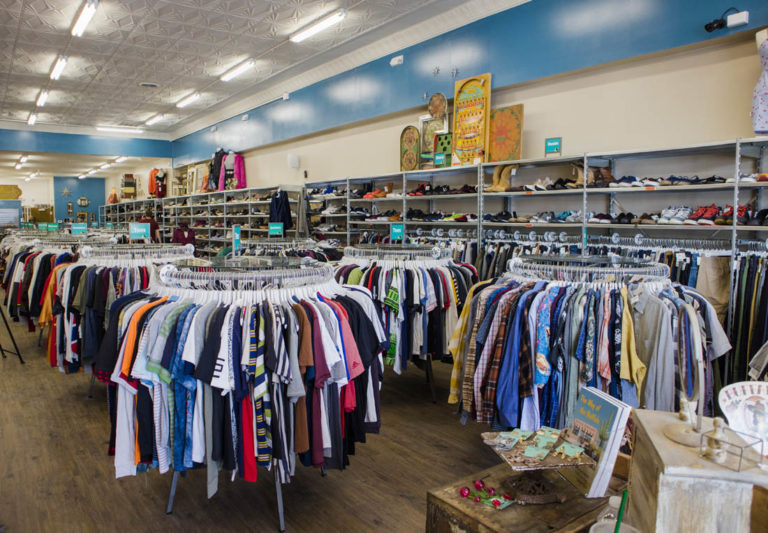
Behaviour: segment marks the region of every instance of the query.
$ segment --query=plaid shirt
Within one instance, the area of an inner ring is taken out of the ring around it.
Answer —
[[[481,383],[482,405],[482,409],[479,413],[477,422],[492,423],[496,409],[496,391],[498,382],[498,378],[504,346],[507,338],[507,329],[514,318],[514,314],[509,311],[515,308],[515,304],[519,301],[520,295],[520,291],[513,291],[500,303],[496,316],[503,317],[496,336],[493,348],[492,356],[488,365],[487,377],[482,385]]]
[[[527,302],[523,302],[524,308],[520,323],[520,331],[517,332],[521,339],[520,346],[518,388],[520,398],[526,398],[533,395],[533,388],[534,378],[530,339],[530,335],[528,331],[528,317],[532,301],[535,295],[531,294]]]
[[[478,298],[478,306],[474,322],[472,325],[464,368],[464,373],[462,381],[462,411],[470,413],[474,412],[474,384],[473,379],[475,374],[477,345],[475,341],[478,329],[484,317],[485,308],[489,297],[493,292],[498,287],[494,285],[482,290]]]

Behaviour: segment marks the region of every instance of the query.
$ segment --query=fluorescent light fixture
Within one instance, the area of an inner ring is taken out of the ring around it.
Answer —
[[[28,118],[27,123],[29,126],[34,125],[37,119],[37,114],[35,113],[31,113]]]
[[[147,120],[145,123],[146,126],[152,126],[163,120],[166,117],[162,114],[157,114]]]
[[[49,94],[47,90],[42,90],[40,93],[36,102],[37,107],[43,107],[47,101],[48,95]]]
[[[54,80],[58,80],[67,64],[68,58],[65,56],[59,56],[52,70],[50,75],[50,79]]]
[[[19,163],[24,163],[28,160],[28,156],[26,155],[22,155],[19,160]]]
[[[16,164],[15,167],[16,170],[20,170],[22,167],[22,163],[20,162]]]
[[[248,60],[224,73],[220,78],[221,81],[226,82],[231,80],[253,67],[255,66],[255,61],[252,59],[248,59]]]
[[[23,180],[26,182],[30,182],[32,178],[31,177],[27,177]]]
[[[175,104],[177,108],[183,108],[200,98],[200,93],[195,92],[183,98]]]
[[[119,157],[113,162],[117,164],[120,163],[121,163],[127,160],[128,158],[129,157],[122,156],[120,157]]]
[[[143,133],[144,130],[139,128],[124,127],[106,126],[96,126],[98,131],[106,132],[123,133],[133,133],[138,134]]]
[[[92,175],[96,173],[98,171],[95,169],[93,169],[89,171],[88,170],[87,175]]]
[[[39,175],[39,171],[37,169],[36,171],[30,174],[30,178],[34,178],[38,176]]]
[[[85,179],[87,176],[83,174],[84,175],[80,175],[79,174],[78,179]]]
[[[101,170],[105,170],[111,168],[112,165],[108,163],[102,165],[98,168]]]
[[[88,24],[95,13],[98,4],[98,0],[86,0],[86,1],[75,24],[72,29],[71,34],[76,37],[82,36]]]
[[[290,36],[289,38],[292,42],[297,43],[301,42],[334,25],[342,21],[346,16],[348,12],[344,9],[339,9],[327,16],[322,18]]]

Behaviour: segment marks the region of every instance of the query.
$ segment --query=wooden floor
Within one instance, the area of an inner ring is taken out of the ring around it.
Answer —
[[[13,323],[13,330],[27,364],[21,366],[14,355],[0,361],[0,523],[11,533],[21,532],[156,531],[277,531],[276,495],[271,474],[260,469],[258,483],[230,482],[222,472],[216,497],[206,500],[204,471],[193,471],[180,481],[173,515],[164,514],[173,475],[146,474],[115,480],[112,458],[107,456],[108,426],[105,387],[97,382],[92,400],[87,398],[89,375],[64,375],[45,363],[43,351],[36,346],[37,336]],[[480,442],[479,434],[487,428],[472,422],[463,427],[447,403],[450,365],[434,363],[440,403],[432,404],[423,373],[413,366],[405,377],[387,373],[382,396],[382,432],[358,447],[347,471],[329,471],[325,478],[315,469],[298,466],[295,478],[283,488],[288,532],[425,531],[426,491],[499,463],[497,456]],[[0,322],[0,339],[5,348],[11,345]]]

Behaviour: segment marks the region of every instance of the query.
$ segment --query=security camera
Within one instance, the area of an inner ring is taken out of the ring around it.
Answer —
[[[724,18],[719,18],[705,24],[705,30],[710,33],[715,31],[726,27],[726,22]]]

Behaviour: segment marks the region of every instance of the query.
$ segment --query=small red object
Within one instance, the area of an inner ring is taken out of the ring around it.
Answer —
[[[485,483],[481,480],[475,480],[474,483],[474,485],[477,490],[481,490],[485,487]]]
[[[495,489],[491,487],[490,487],[486,489],[486,492],[491,496],[493,496],[495,493]]]
[[[470,494],[470,489],[467,487],[462,487],[459,492],[461,497],[463,498],[467,498]]]
[[[475,503],[480,503],[481,501],[481,500],[480,496],[475,496],[473,500],[474,500]]]
[[[506,500],[512,500],[512,497],[508,494],[504,493],[506,494],[503,494],[503,498]]]
[[[501,505],[501,501],[497,499],[493,499],[495,500],[492,500],[492,505],[493,503],[494,507],[499,507]]]

